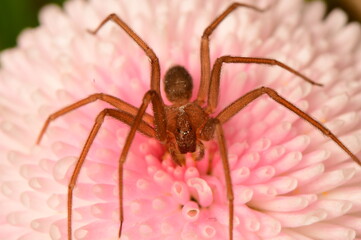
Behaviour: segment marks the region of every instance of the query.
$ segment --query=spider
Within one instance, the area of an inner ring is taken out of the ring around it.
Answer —
[[[263,9],[247,4],[235,2],[228,6],[203,32],[200,49],[201,76],[198,94],[195,100],[191,101],[193,85],[192,78],[185,68],[177,65],[170,68],[164,76],[164,88],[167,98],[172,104],[165,105],[161,96],[160,87],[160,67],[158,58],[150,47],[120,18],[115,14],[111,14],[103,20],[95,30],[89,32],[95,35],[107,22],[112,21],[126,32],[128,36],[134,40],[149,58],[151,65],[150,90],[145,93],[141,106],[138,108],[113,96],[102,93],[96,93],[59,110],[48,117],[38,137],[37,142],[39,144],[50,122],[63,115],[99,99],[115,107],[102,110],[98,115],[82,150],[68,185],[67,208],[67,223],[68,239],[72,240],[72,218],[73,190],[75,186],[81,169],[89,150],[104,120],[108,116],[116,119],[130,126],[130,130],[127,137],[119,159],[119,197],[120,217],[119,238],[121,237],[124,219],[123,212],[123,166],[125,162],[136,131],[150,137],[155,138],[165,145],[175,164],[185,166],[185,153],[195,153],[195,160],[201,159],[204,154],[204,147],[202,142],[217,138],[224,172],[229,212],[228,239],[233,240],[234,197],[225,141],[222,125],[256,99],[265,94],[297,115],[308,122],[330,138],[344,150],[357,164],[361,165],[360,160],[329,130],[316,120],[279,95],[275,90],[263,86],[253,90],[240,97],[215,116],[212,115],[217,107],[218,101],[221,68],[224,63],[250,63],[272,65],[279,66],[313,85],[322,86],[285,64],[273,59],[251,57],[223,56],[217,58],[211,69],[210,58],[209,37],[222,21],[237,8],[242,7],[259,12],[264,12],[269,8]],[[153,116],[145,112],[150,102],[153,107]]]

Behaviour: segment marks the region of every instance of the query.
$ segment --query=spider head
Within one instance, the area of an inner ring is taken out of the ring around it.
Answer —
[[[192,95],[193,85],[193,83],[192,78],[188,72],[184,67],[177,65],[172,67],[166,72],[164,79],[164,86],[166,95],[169,101],[173,103],[177,103],[188,102]]]
[[[183,154],[189,152],[194,152],[196,149],[196,136],[195,132],[192,127],[191,124],[189,117],[182,109],[178,114],[177,116],[177,120],[176,127],[177,125],[175,136],[177,143],[179,151]]]

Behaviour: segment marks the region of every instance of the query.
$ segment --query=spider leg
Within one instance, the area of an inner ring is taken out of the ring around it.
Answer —
[[[81,169],[86,157],[93,142],[106,116],[109,116],[119,120],[131,126],[134,120],[134,116],[128,113],[114,109],[105,109],[99,113],[97,117],[90,133],[85,143],[72,175],[70,182],[68,186],[68,198],[67,202],[68,206],[67,210],[68,218],[68,239],[71,240],[72,238],[72,216],[73,194],[73,190],[75,186]],[[145,122],[140,119],[137,125],[136,130],[138,130],[142,133],[150,137],[155,137],[155,132],[153,128]],[[120,187],[122,190],[122,185]],[[134,128],[132,125],[132,129]]]
[[[209,85],[210,74],[211,70],[210,65],[210,56],[209,37],[222,21],[232,12],[239,7],[243,7],[260,12],[266,11],[269,8],[261,9],[255,6],[249,4],[241,3],[234,2],[205,29],[202,36],[201,43],[200,51],[201,51],[200,55],[201,67],[201,78],[199,91],[198,92],[197,101],[201,106],[205,102],[207,97]]]
[[[261,95],[266,94],[273,99],[273,100],[287,108],[296,114],[300,117],[308,122],[321,131],[322,133],[330,138],[344,150],[352,159],[356,163],[361,166],[361,162],[339,139],[328,129],[319,122],[306,113],[301,110],[297,107],[284,98],[279,95],[276,91],[270,88],[266,87],[261,87],[247,93],[235,101],[219,113],[216,118],[220,121],[221,124],[225,123],[228,120],[240,111],[245,107],[251,102],[256,99]]]
[[[219,87],[220,81],[220,76],[221,68],[223,63],[247,63],[245,64],[251,63],[262,64],[273,65],[278,66],[294,74],[313,85],[320,86],[324,86],[321,84],[313,81],[299,72],[285,64],[276,60],[272,59],[263,58],[245,57],[223,56],[217,59],[213,67],[211,77],[209,90],[207,110],[209,112],[213,112],[218,104]]]
[[[234,211],[234,196],[233,192],[232,183],[228,158],[226,142],[224,136],[223,129],[220,121],[216,118],[209,118],[198,130],[197,134],[199,138],[204,141],[210,141],[216,134],[219,147],[225,178],[227,195],[229,210],[229,240],[233,240],[233,233]],[[213,153],[209,157],[208,169],[207,172],[209,173],[211,172],[211,168],[213,157]]]
[[[151,89],[156,91],[157,92],[159,96],[161,96],[160,89],[160,67],[158,58],[151,48],[122,20],[116,14],[112,13],[103,20],[96,29],[92,31],[90,30],[88,31],[92,34],[96,34],[108,21],[112,21],[118,25],[120,27],[136,42],[139,47],[141,47],[150,60],[151,66],[151,86],[150,84]]]
[[[231,177],[229,164],[228,159],[227,149],[223,131],[222,126],[219,121],[217,121],[215,130],[216,134],[218,138],[218,142],[223,166],[225,176],[227,195],[229,211],[229,240],[233,240],[233,232],[234,212],[234,197],[232,185],[232,181]]]
[[[63,115],[80,107],[95,101],[97,100],[101,100],[112,105],[113,106],[121,110],[129,113],[135,116],[138,110],[138,109],[130,104],[123,101],[113,96],[101,93],[97,93],[91,95],[68,106],[63,108],[52,114],[48,117],[41,130],[37,139],[37,144],[39,144],[50,123],[50,122]],[[152,125],[153,121],[153,117],[150,115],[146,113],[143,119],[148,125]]]
[[[132,142],[134,138],[136,130],[138,129],[142,121],[142,118],[150,102],[152,102],[153,109],[154,115],[155,135],[158,140],[165,143],[167,138],[166,125],[167,125],[165,111],[163,101],[155,90],[150,90],[144,95],[142,104],[139,109],[135,117],[132,125],[127,137],[119,159],[119,193],[120,215],[120,221],[119,238],[121,237],[123,222],[124,219],[123,214],[123,190],[121,186],[123,186],[123,164],[124,164]]]

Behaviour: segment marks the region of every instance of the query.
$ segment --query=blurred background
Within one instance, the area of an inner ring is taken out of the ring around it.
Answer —
[[[14,47],[16,44],[16,38],[22,29],[29,27],[34,27],[38,25],[37,15],[40,8],[45,5],[51,3],[62,5],[65,0],[1,0],[0,7],[0,51],[6,48]],[[350,21],[361,21],[361,0],[324,0],[328,5],[328,10],[338,7],[344,9],[348,13]],[[304,0],[307,1],[315,1],[313,0]],[[239,0],[240,2],[243,0]]]

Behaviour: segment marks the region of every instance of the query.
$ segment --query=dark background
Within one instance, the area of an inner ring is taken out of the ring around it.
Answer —
[[[63,4],[64,0],[1,0],[0,7],[0,51],[5,48],[14,47],[16,44],[16,38],[19,33],[23,29],[27,27],[34,27],[38,25],[37,16],[39,9],[43,6],[50,3],[54,3],[59,5]],[[344,9],[345,11],[349,13],[349,19],[353,21],[358,20],[359,22],[361,18],[361,14],[359,11],[357,14],[357,4],[361,4],[361,0],[324,0],[328,5],[329,10],[335,7],[339,7]],[[312,0],[305,0],[308,1],[314,1]],[[240,2],[243,0],[239,0]]]

